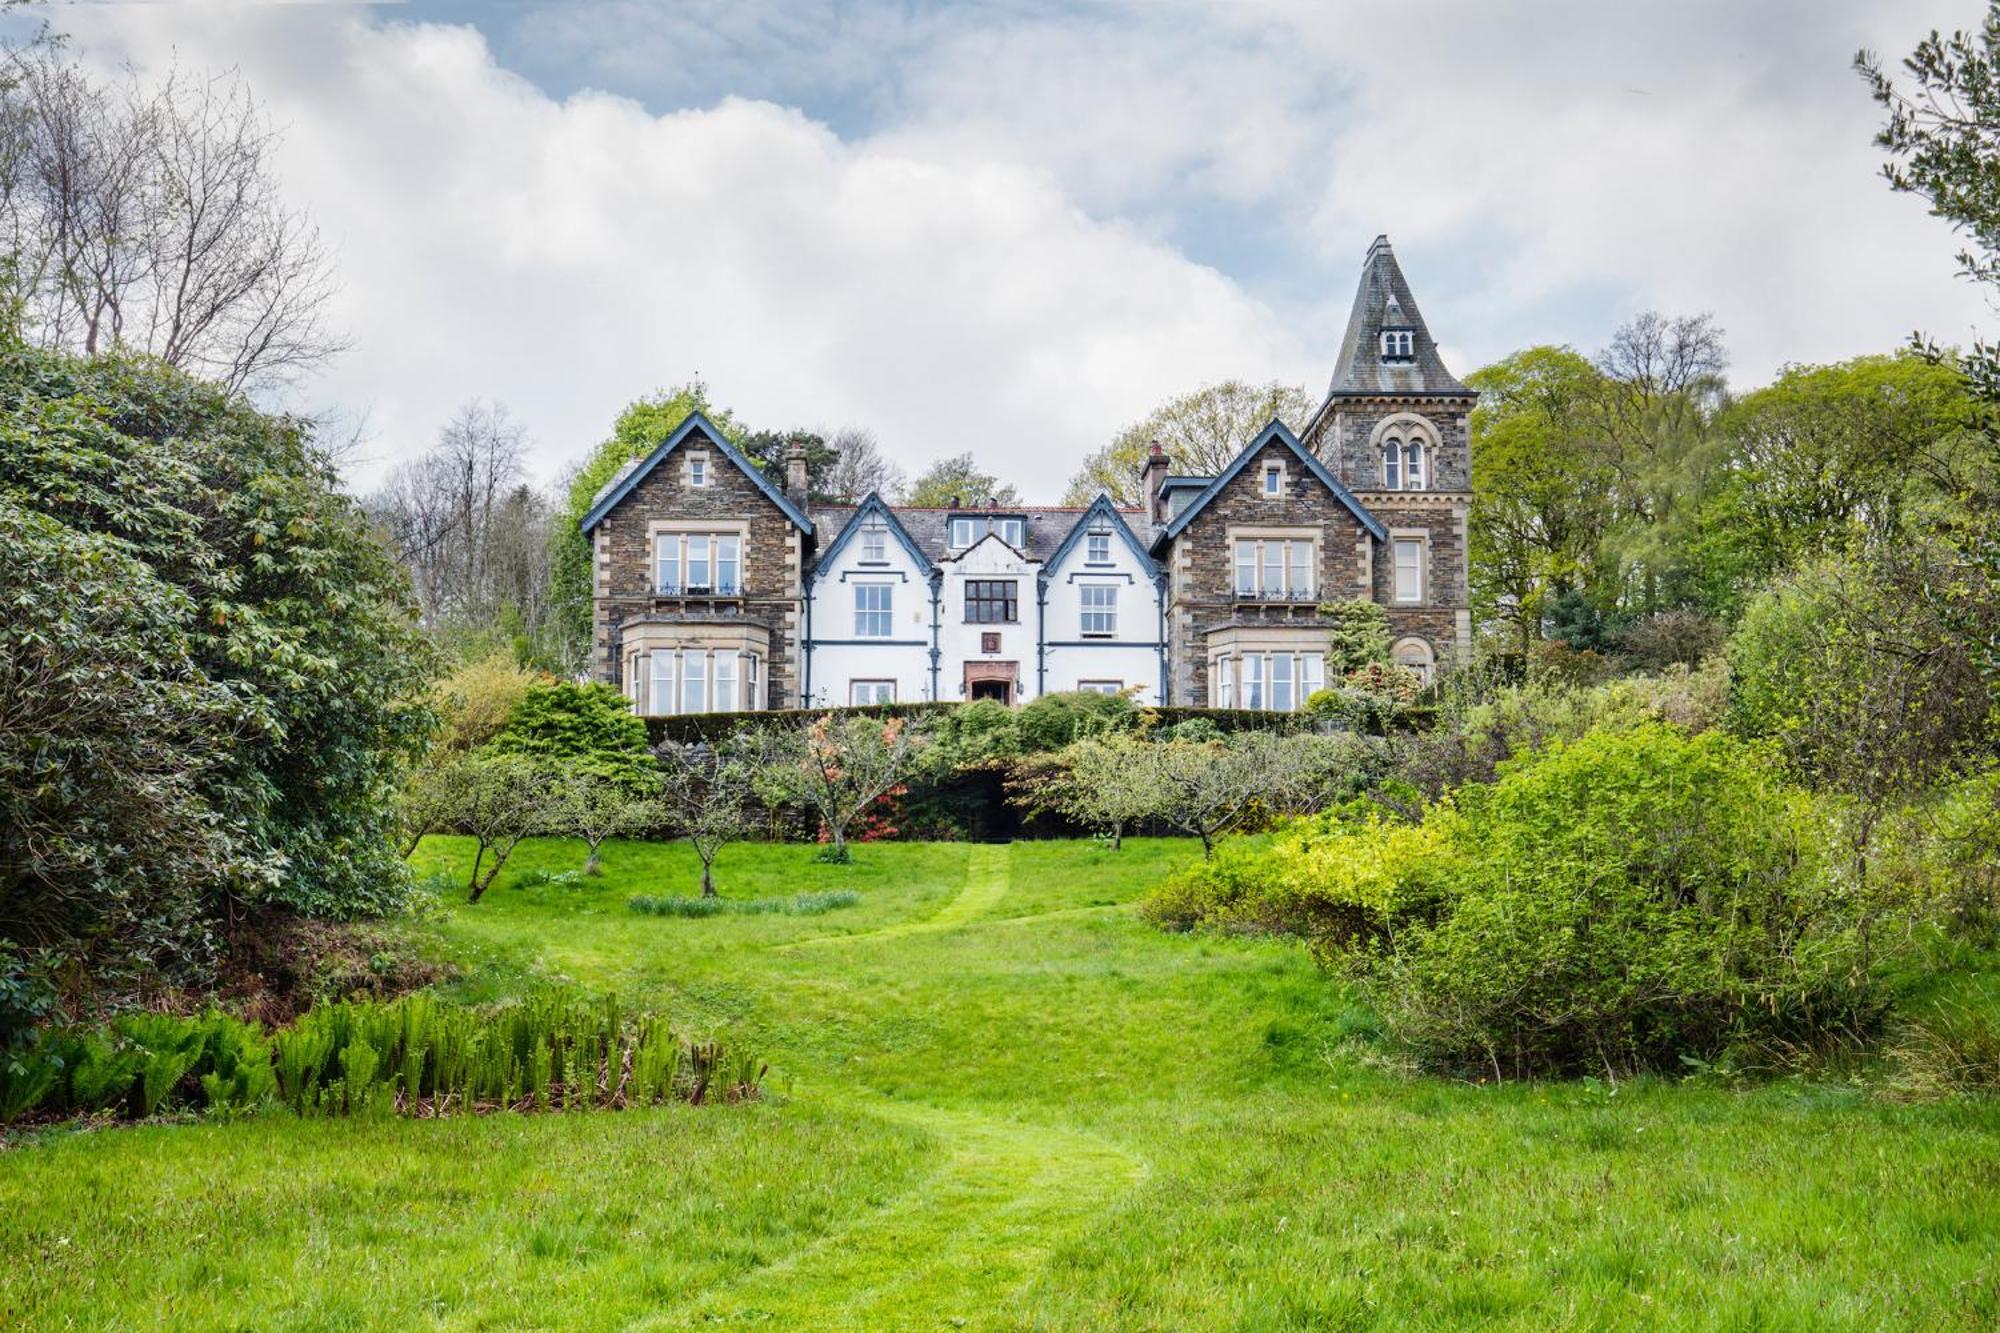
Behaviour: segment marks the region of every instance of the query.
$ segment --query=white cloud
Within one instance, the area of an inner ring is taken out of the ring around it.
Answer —
[[[1474,0],[1407,5],[1165,0],[941,10],[889,0],[812,7],[543,2],[495,34],[525,69],[612,88],[670,111],[600,92],[558,100],[503,68],[472,29],[389,23],[378,10],[74,10],[82,44],[109,57],[240,65],[282,122],[292,190],[342,247],[342,319],[357,345],[311,392],[368,412],[383,455],[421,449],[458,401],[478,394],[506,400],[536,433],[548,473],[589,446],[633,395],[701,373],[719,399],[758,425],[867,423],[907,467],[970,448],[1035,496],[1055,493],[1077,457],[1170,393],[1228,375],[1324,382],[1363,248],[1378,230],[1393,233],[1431,324],[1460,372],[1533,341],[1598,346],[1635,310],[1712,311],[1728,332],[1738,384],[1759,383],[1786,360],[1825,360],[1896,346],[1913,327],[1962,338],[1988,314],[1980,293],[1954,278],[1948,231],[1876,178],[1875,111],[1846,61],[1864,43],[1897,55],[1930,25],[1969,21],[1942,0],[1931,14],[1849,0],[1637,8],[1571,0],[1501,7]]]
[[[1015,163],[937,161],[873,143],[848,144],[794,110],[733,98],[708,109],[656,116],[627,99],[588,93],[559,103],[494,65],[480,36],[467,28],[382,24],[351,14],[209,12],[149,31],[147,15],[122,15],[117,44],[142,61],[165,59],[170,34],[188,61],[240,64],[287,133],[284,160],[289,189],[338,245],[344,284],[335,318],[356,342],[311,393],[366,410],[383,462],[424,447],[456,404],[476,394],[505,400],[533,432],[547,476],[598,439],[633,396],[701,374],[717,400],[758,425],[866,423],[907,467],[970,448],[1033,495],[1056,493],[1080,456],[1167,394],[1212,377],[1308,371],[1310,359],[1273,316],[1234,284],[1126,226],[1084,216],[1041,171]],[[88,33],[94,50],[109,50],[109,33]]]

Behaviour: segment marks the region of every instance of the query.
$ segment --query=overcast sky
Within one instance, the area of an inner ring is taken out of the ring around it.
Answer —
[[[1954,237],[1914,199],[1888,192],[1870,139],[1879,115],[1848,63],[1864,44],[1900,58],[1928,28],[1976,24],[1975,0],[1383,3],[916,3],[760,4],[737,0],[403,4],[84,4],[56,18],[91,59],[242,71],[282,127],[287,191],[336,244],[342,287],[334,317],[354,347],[297,391],[297,406],[366,415],[359,485],[428,445],[457,404],[474,397],[502,400],[528,428],[545,479],[589,448],[630,398],[698,376],[745,422],[768,427],[867,425],[907,470],[967,449],[1031,498],[1053,500],[1079,457],[1168,396],[1227,376],[1325,386],[1366,245],[1388,232],[1450,366],[1461,374],[1534,342],[1597,350],[1634,311],[1712,312],[1726,331],[1738,387],[1764,382],[1782,365],[1894,348],[1918,327],[1953,341],[1996,323],[1981,294],[1953,276]]]

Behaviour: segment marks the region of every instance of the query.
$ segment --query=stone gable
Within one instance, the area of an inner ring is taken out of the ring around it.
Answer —
[[[637,483],[604,517],[593,534],[596,591],[591,672],[593,679],[621,685],[620,626],[640,615],[695,627],[747,620],[769,631],[769,656],[765,674],[766,707],[783,707],[797,700],[797,630],[801,601],[802,532],[721,450],[698,436],[690,436]],[[652,536],[658,523],[689,531],[710,519],[718,532],[739,532],[743,538],[740,598],[655,596]],[[706,453],[705,486],[691,485],[692,457]]]

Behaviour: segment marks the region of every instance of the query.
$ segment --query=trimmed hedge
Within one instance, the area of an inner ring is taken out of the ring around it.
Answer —
[[[957,701],[914,701],[873,705],[721,712],[645,718],[650,744],[656,745],[669,740],[681,744],[702,741],[714,742],[724,739],[741,727],[804,722],[830,713],[838,717],[855,716],[912,717],[939,713],[960,707]]]

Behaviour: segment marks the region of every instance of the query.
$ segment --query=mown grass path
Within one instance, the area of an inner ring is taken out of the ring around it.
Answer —
[[[825,1089],[809,1095],[813,1101],[891,1121],[928,1134],[943,1147],[941,1164],[923,1183],[870,1217],[649,1326],[696,1327],[736,1321],[786,1327],[880,1328],[897,1326],[920,1311],[928,1322],[952,1327],[997,1327],[995,1311],[1042,1266],[1053,1247],[1091,1221],[1107,1204],[1142,1181],[1148,1168],[1135,1154],[1103,1138],[1084,1132],[918,1103],[894,1101],[863,1091]],[[1009,845],[980,845],[970,848],[962,891],[930,918],[847,935],[817,937],[771,946],[778,951],[882,941],[1028,918],[988,918],[1008,895],[1011,860]]]
[[[576,869],[584,849],[555,839],[526,843],[479,905],[462,902],[469,843],[440,837],[418,859],[458,881],[410,932],[461,969],[454,998],[497,1003],[551,982],[616,994],[770,1060],[772,1097],[761,1105],[445,1121],[252,1121],[51,1134],[0,1154],[0,1328],[789,1329],[1307,1330],[2000,1329],[2000,1098],[1902,1105],[1856,1083],[1804,1078],[1737,1087],[1675,1079],[1489,1087],[1407,1075],[1388,1066],[1373,1017],[1282,939],[1160,933],[1132,904],[1200,850],[1183,840],[1129,839],[1119,853],[1082,843],[870,844],[836,867],[796,845],[736,845],[717,860],[721,894],[748,900],[847,888],[860,899],[837,914],[668,918],[631,912],[630,896],[697,893],[701,867],[684,844],[610,843],[601,879],[531,883],[530,872]]]
[[[781,952],[956,929],[981,918],[1005,898],[1009,885],[1009,844],[978,844],[969,849],[965,883],[960,893],[929,919],[900,923],[870,931],[813,937],[770,946]]]

